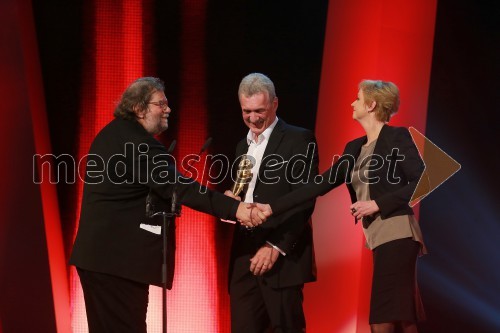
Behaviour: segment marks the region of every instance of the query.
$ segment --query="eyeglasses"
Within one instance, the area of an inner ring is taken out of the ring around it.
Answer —
[[[162,101],[154,102],[150,102],[147,104],[152,104],[159,107],[164,110],[166,110],[168,107],[168,101],[164,100],[160,100]]]

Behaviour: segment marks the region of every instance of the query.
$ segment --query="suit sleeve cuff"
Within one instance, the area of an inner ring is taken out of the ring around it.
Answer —
[[[281,255],[286,256],[286,253],[278,247],[270,242],[268,241],[266,241],[266,243],[279,252]]]

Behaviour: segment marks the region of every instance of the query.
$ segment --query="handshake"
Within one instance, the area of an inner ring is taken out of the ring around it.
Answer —
[[[268,218],[272,215],[272,210],[269,204],[253,203],[247,203],[241,202],[238,207],[236,215],[238,222],[248,227],[254,227],[259,225],[263,223]],[[228,196],[237,200],[241,201],[241,198],[233,194],[232,191],[227,190],[224,194]]]

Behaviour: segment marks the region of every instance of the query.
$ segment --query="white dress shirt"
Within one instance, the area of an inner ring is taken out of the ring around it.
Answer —
[[[258,177],[259,171],[264,153],[270,138],[271,134],[275,127],[278,121],[278,117],[276,117],[272,124],[267,128],[261,134],[256,137],[254,133],[250,129],[247,135],[248,150],[246,155],[254,158],[254,164],[252,168],[252,178],[248,185],[245,195],[244,202],[253,203],[253,195],[255,187]],[[281,254],[286,256],[286,253],[276,246],[268,241],[265,242],[271,246]]]
[[[256,139],[254,134],[250,129],[247,135],[247,142],[249,146],[247,152],[247,156],[250,156],[254,158],[254,164],[252,168],[252,172],[253,176],[251,181],[249,182],[244,200],[244,202],[253,203],[253,194],[258,177],[258,175],[263,156],[268,143],[272,132],[278,121],[278,117],[276,117],[273,123],[267,128]]]

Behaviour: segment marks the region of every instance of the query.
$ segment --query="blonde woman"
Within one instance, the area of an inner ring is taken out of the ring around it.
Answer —
[[[399,91],[394,83],[382,81],[365,80],[360,83],[356,99],[351,105],[353,109],[353,118],[365,129],[366,135],[348,143],[341,158],[323,174],[320,182],[312,182],[276,200],[261,209],[271,209],[274,214],[289,214],[298,209],[304,209],[310,200],[325,193],[346,182],[353,204],[347,207],[357,222],[361,219],[367,245],[373,251],[373,273],[369,323],[373,333],[392,333],[398,325],[406,333],[417,332],[416,322],[421,319],[423,314],[416,284],[415,271],[417,256],[425,252],[421,231],[411,208],[408,204],[423,171],[424,165],[407,129],[387,125],[391,117],[399,110]]]

